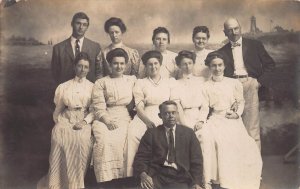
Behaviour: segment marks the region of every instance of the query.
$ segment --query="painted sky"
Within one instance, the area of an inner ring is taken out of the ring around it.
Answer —
[[[248,0],[211,0],[209,1],[193,0],[91,0],[21,0],[20,2],[10,7],[4,8],[1,5],[0,12],[2,36],[8,37],[13,34],[28,37],[33,37],[43,42],[47,42],[50,38],[56,43],[70,36],[71,32],[71,28],[70,24],[72,16],[79,11],[83,11],[87,13],[90,18],[90,26],[86,35],[90,38],[103,44],[109,43],[109,37],[104,31],[103,26],[105,21],[112,16],[122,18],[127,26],[128,30],[124,37],[125,43],[151,43],[152,30],[158,26],[164,26],[168,28],[171,33],[171,43],[191,43],[192,29],[198,25],[204,25],[208,26],[211,32],[210,43],[218,43],[225,39],[223,32],[223,23],[226,18],[232,16],[238,18],[242,26],[243,32],[248,32],[250,27],[250,18],[253,14],[257,20],[257,26],[264,31],[270,31],[271,24],[270,20],[273,20],[272,26],[279,25],[288,30],[293,29],[296,31],[300,31],[300,1]]]

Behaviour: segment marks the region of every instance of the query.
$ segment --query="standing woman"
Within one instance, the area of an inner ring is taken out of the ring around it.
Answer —
[[[137,112],[137,114],[132,121],[129,126],[128,137],[128,145],[127,168],[127,176],[133,176],[133,171],[132,164],[139,145],[141,139],[144,134],[148,128],[152,128],[156,127],[162,123],[162,122],[158,115],[159,111],[159,105],[163,102],[170,99],[171,92],[175,86],[175,78],[165,78],[161,76],[160,70],[162,66],[163,57],[159,51],[147,51],[142,57],[142,61],[145,66],[147,77],[143,79],[138,79],[135,86],[133,91]]]
[[[123,21],[120,18],[112,17],[106,21],[104,27],[105,32],[109,35],[112,43],[107,47],[104,50],[104,56],[106,57],[107,53],[112,50],[116,48],[121,48],[125,50],[128,55],[128,63],[127,63],[124,71],[124,75],[133,75],[137,76],[138,75],[138,71],[140,64],[140,59],[138,51],[135,49],[130,48],[125,45],[124,44],[122,40],[123,35],[126,31],[127,30],[126,26]],[[105,70],[105,75],[109,75],[111,72],[111,70],[108,62],[105,62],[104,68]]]
[[[170,51],[167,49],[170,43],[170,34],[168,30],[164,27],[157,27],[153,32],[152,41],[154,46],[154,50],[158,51],[162,54],[163,58],[160,70],[160,75],[165,78],[169,78],[172,77],[176,78],[178,74],[178,70],[176,65],[175,58],[178,55],[174,52]],[[140,68],[139,75],[140,78],[144,78],[146,76],[144,68]]]
[[[91,99],[93,83],[86,79],[89,69],[90,60],[87,53],[81,52],[75,57],[75,78],[61,84],[57,88],[55,92],[54,102],[56,106],[53,115],[55,125],[52,130],[51,143],[51,148],[49,160],[50,165],[49,168],[48,177],[46,177],[38,183],[38,188],[64,189],[85,188],[84,181],[85,174],[90,162],[90,159],[92,150],[91,129],[91,125],[90,125],[94,118],[94,114],[89,112],[89,108],[91,104]]]
[[[208,27],[204,26],[196,26],[193,30],[192,38],[194,45],[194,51],[196,55],[196,59],[193,71],[194,76],[203,77],[207,79],[208,79],[210,75],[209,68],[208,69],[206,65],[205,67],[205,59],[209,53],[213,51],[206,49],[206,46],[208,41],[210,37],[210,35]]]
[[[109,52],[106,57],[111,69],[111,74],[96,81],[92,95],[93,106],[95,110],[95,120],[92,126],[93,133],[96,141],[93,149],[94,169],[97,182],[105,182],[110,181],[113,179],[124,178],[125,172],[124,156],[126,156],[125,146],[128,126],[131,119],[128,111],[127,106],[133,99],[133,87],[136,80],[135,76],[123,75],[128,61],[128,56],[125,50],[117,48]]]
[[[238,189],[259,189],[261,177],[262,163],[260,152],[253,138],[249,136],[241,118],[244,109],[243,88],[242,84],[238,80],[226,77],[224,77],[224,58],[220,53],[212,52],[207,57],[205,61],[209,68],[212,74],[211,79],[206,82],[203,90],[204,104],[200,111],[201,111],[202,117],[207,117],[209,108],[212,110],[211,115],[203,127],[207,127],[211,136],[203,138],[201,142],[202,148],[208,152],[203,154],[204,165],[206,161],[210,166],[205,176],[206,185],[211,182],[219,185],[223,188]]]

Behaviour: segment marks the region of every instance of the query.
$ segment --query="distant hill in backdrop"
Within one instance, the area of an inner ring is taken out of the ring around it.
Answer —
[[[26,38],[27,37],[17,36],[12,35],[10,38],[1,38],[1,44],[3,41],[3,44],[8,45],[16,45],[25,46],[29,46],[44,45],[43,43],[39,41],[32,37]]]

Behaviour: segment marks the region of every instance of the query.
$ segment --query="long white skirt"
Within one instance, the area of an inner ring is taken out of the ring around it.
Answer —
[[[127,109],[125,106],[116,106],[108,108],[109,115],[118,127],[117,129],[112,130],[108,130],[107,126],[103,123],[99,121],[95,120],[92,127],[94,136],[96,141],[94,145],[93,151],[94,169],[97,182],[104,182],[116,179],[125,177],[126,163],[126,152],[127,132],[129,123],[131,119]]]
[[[52,130],[51,143],[51,149],[49,159],[49,170],[48,174],[39,181],[37,188],[62,189],[70,189],[85,188],[84,181],[85,174],[90,163],[92,148],[91,125],[87,125],[80,130],[73,130],[74,123],[70,123],[69,119],[63,116],[59,116],[59,121]]]
[[[133,176],[133,167],[132,167],[134,160],[135,155],[138,149],[139,144],[142,137],[146,131],[147,127],[143,121],[136,115],[129,125],[128,135],[127,156],[127,177]],[[158,105],[155,105],[151,106],[146,106],[145,109],[146,114],[151,121],[157,126],[162,124],[162,120],[158,117],[159,110],[159,106]]]
[[[200,142],[203,152],[204,165],[206,165],[204,176],[206,184],[210,181],[214,183],[218,183],[222,188],[239,189],[259,189],[261,179],[262,163],[260,152],[254,140],[249,136],[241,119],[228,119],[223,115],[215,115],[217,114],[211,116],[206,125],[202,128],[206,130],[206,135],[209,134],[209,137],[203,136],[203,132]]]

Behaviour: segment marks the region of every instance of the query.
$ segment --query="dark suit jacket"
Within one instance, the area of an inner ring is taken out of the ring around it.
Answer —
[[[257,78],[260,83],[264,85],[264,75],[271,71],[275,68],[275,64],[274,61],[267,52],[264,47],[262,43],[259,41],[251,39],[243,38],[242,41],[242,46],[243,58],[245,66],[249,76],[255,78]],[[234,71],[234,62],[232,52],[231,45],[232,44],[228,43],[220,49],[217,51],[221,53],[225,56],[225,66],[224,75],[228,77],[233,77]]]
[[[135,158],[133,166],[134,170],[134,175],[139,176],[142,172],[146,172],[150,176],[154,175],[159,172],[166,159],[168,151],[168,147],[167,138],[164,126],[161,125],[157,127],[152,129],[148,129],[142,138],[137,152]],[[175,139],[176,161],[177,166],[184,170],[189,177],[192,181],[189,185],[197,184],[202,186],[203,172],[203,161],[201,149],[200,145],[193,130],[187,127],[181,125],[177,125],[175,132]]]
[[[71,38],[69,38],[57,44],[53,47],[52,59],[51,64],[52,74],[57,84],[59,84],[69,80],[75,77],[74,66],[74,59],[75,59],[71,44]],[[85,37],[83,41],[83,45],[81,51],[84,52],[88,53],[89,56],[91,60],[90,65],[90,70],[87,76],[87,77],[91,82],[95,82],[97,78],[101,77],[101,71],[103,56],[99,53],[101,52],[101,48],[99,44],[90,40]]]

